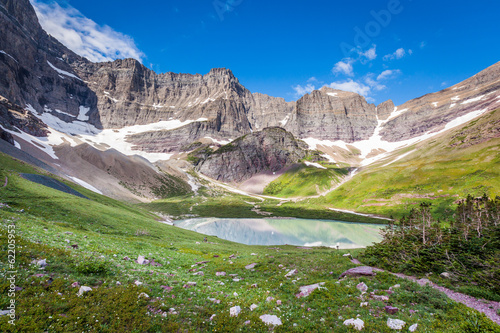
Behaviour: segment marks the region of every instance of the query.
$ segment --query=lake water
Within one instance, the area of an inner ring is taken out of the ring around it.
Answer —
[[[380,230],[384,225],[325,220],[297,219],[269,219],[205,218],[193,218],[193,219],[174,221],[175,226],[232,241],[249,245],[276,245],[321,246],[334,247],[338,245],[340,249],[362,248],[381,241]]]

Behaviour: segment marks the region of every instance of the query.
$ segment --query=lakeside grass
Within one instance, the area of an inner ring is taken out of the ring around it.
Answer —
[[[247,246],[209,236],[205,244],[202,235],[157,222],[153,215],[139,208],[107,198],[70,183],[66,183],[90,199],[81,199],[19,178],[18,172],[44,173],[0,154],[0,176],[9,178],[8,187],[0,189],[0,202],[10,205],[0,209],[0,242],[2,250],[0,269],[3,275],[0,286],[0,308],[5,309],[9,301],[7,294],[10,285],[5,278],[7,270],[17,270],[16,285],[24,289],[16,292],[16,326],[9,325],[7,316],[0,317],[0,332],[176,332],[180,331],[199,332],[265,332],[269,330],[258,317],[264,314],[277,315],[284,324],[275,328],[275,332],[353,332],[342,323],[346,319],[358,317],[365,321],[365,332],[391,332],[386,323],[388,317],[404,320],[409,325],[418,323],[420,331],[443,332],[470,332],[482,328],[487,332],[498,332],[498,328],[483,315],[460,304],[451,301],[433,289],[399,279],[388,273],[379,273],[374,277],[349,278],[339,281],[338,277],[344,270],[357,266],[344,256],[347,251],[324,248],[302,249],[292,246]],[[389,287],[400,284],[386,302],[363,298],[355,286],[361,282],[367,283],[370,290],[382,295]],[[12,268],[7,265],[7,227],[13,223],[16,227],[16,261]],[[305,298],[295,298],[300,286],[324,282],[324,286]],[[132,261],[141,254],[163,266],[143,266]],[[92,287],[92,291],[77,297],[78,288],[70,287],[73,282]],[[388,304],[402,309],[395,315],[387,315],[383,309]],[[229,316],[229,309],[236,305],[241,306],[241,313],[236,317]],[[48,265],[42,269],[31,261],[45,259]],[[298,271],[290,279],[284,276],[294,268]],[[254,270],[244,268],[251,263],[256,263]],[[352,256],[357,256],[361,250],[350,250]],[[369,301],[368,307],[361,307],[360,302]],[[248,308],[252,303],[259,306],[252,311]],[[226,272],[227,276],[215,276],[220,271]],[[187,282],[196,282],[196,286],[187,287]]]

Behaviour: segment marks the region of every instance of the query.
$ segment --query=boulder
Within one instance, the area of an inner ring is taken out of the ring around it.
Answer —
[[[258,306],[256,304],[252,304],[250,307],[251,312],[252,311],[255,310]]]
[[[344,272],[340,275],[340,279],[341,278],[345,276],[354,276],[352,277],[359,276],[373,276],[377,273],[374,272],[372,267],[366,266],[362,266],[358,267],[352,268]]]
[[[78,293],[77,294],[78,296],[82,296],[83,294],[87,292],[92,291],[92,288],[85,286],[81,286]]]
[[[414,324],[410,326],[409,329],[410,332],[415,332],[418,326],[418,324]]]
[[[258,263],[253,263],[248,265],[247,266],[246,264],[245,269],[250,270],[248,269],[253,269],[257,264]]]
[[[353,326],[355,330],[361,331],[364,327],[364,321],[358,318],[353,318],[346,320],[342,323],[346,326]]]
[[[239,306],[235,306],[230,308],[230,315],[231,317],[236,316],[236,318],[241,311],[241,307]]]
[[[385,306],[384,311],[385,309],[385,312],[392,315],[397,313],[400,310],[396,307],[388,306]]]
[[[401,330],[406,324],[407,323],[403,321],[398,319],[394,319],[388,318],[387,322],[387,326],[392,329],[397,330]]]
[[[275,315],[274,315],[264,314],[266,315],[261,315],[259,318],[267,325],[277,326],[282,325],[282,322],[280,318]]]
[[[325,282],[320,282],[322,283],[318,283],[311,285],[303,286],[299,287],[299,293],[295,295],[298,298],[305,297],[309,295],[316,289],[325,284]]]
[[[360,291],[363,292],[366,292],[368,290],[368,286],[363,282],[362,282],[360,283],[355,287]]]

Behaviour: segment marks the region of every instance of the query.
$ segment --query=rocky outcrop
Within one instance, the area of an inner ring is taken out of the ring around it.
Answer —
[[[389,141],[400,141],[408,139],[430,132],[437,131],[443,129],[446,124],[454,119],[474,111],[484,110],[488,111],[499,107],[498,99],[500,88],[500,61],[470,78],[449,88],[411,100],[397,107],[399,114],[385,124],[381,132],[383,139]]]
[[[388,100],[378,105],[376,109],[377,111],[377,116],[379,120],[387,120],[387,119],[395,109],[395,105],[391,99]]]
[[[5,129],[17,132],[20,130],[31,135],[41,137],[47,136],[47,125],[34,116],[30,111],[24,109],[17,105],[11,103],[0,95],[0,125]],[[12,137],[12,135],[0,129],[1,133],[3,131],[2,138],[7,139],[10,135],[11,140],[6,140],[13,143],[14,139]]]
[[[226,182],[241,182],[262,171],[270,171],[275,172],[280,170],[287,165],[295,163],[307,155],[306,145],[299,140],[295,139],[292,134],[278,127],[264,129],[265,130],[246,135],[220,148],[206,157],[206,159],[199,161],[196,169],[200,172],[214,179]]]
[[[290,131],[301,138],[306,138],[310,137],[325,140],[341,140],[349,143],[362,140],[367,139],[372,135],[377,125],[375,105],[367,103],[363,97],[357,94],[324,87],[322,89],[314,91],[298,100],[294,117],[293,127]]]
[[[81,110],[85,110],[85,114],[94,125],[100,127],[99,116],[96,105],[96,96],[76,74],[68,63],[75,62],[88,62],[71,51],[45,32],[40,26],[35,12],[28,0],[0,0],[0,95],[12,103],[25,107],[37,112],[50,112],[59,117],[62,113],[55,110],[61,111],[75,118],[80,115]]]

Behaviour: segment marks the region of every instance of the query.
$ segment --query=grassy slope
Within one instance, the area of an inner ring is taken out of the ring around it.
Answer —
[[[340,183],[341,177],[346,176],[349,172],[349,168],[338,168],[324,163],[323,165],[328,169],[322,169],[311,166],[299,165],[296,167],[291,169],[269,184],[264,190],[264,194],[288,198],[289,197],[299,197],[314,196],[319,194],[318,192],[326,191],[336,184]]]
[[[265,314],[276,314],[283,322],[283,326],[276,328],[275,332],[351,332],[342,324],[344,319],[359,317],[365,321],[365,331],[390,332],[386,325],[388,316],[383,310],[385,302],[370,300],[368,307],[359,307],[359,293],[354,286],[363,280],[371,289],[385,290],[397,283],[401,284],[388,303],[400,308],[418,310],[414,315],[405,310],[389,317],[402,319],[409,324],[419,322],[419,330],[437,332],[456,332],[469,328],[492,325],[482,315],[450,301],[435,291],[407,281],[402,281],[387,273],[379,273],[375,278],[349,278],[337,284],[337,277],[344,270],[354,266],[340,251],[324,248],[304,250],[289,246],[274,248],[241,245],[210,237],[204,244],[202,235],[158,223],[146,212],[101,196],[74,185],[69,184],[92,200],[85,200],[28,182],[17,176],[17,172],[39,172],[0,154],[0,177],[9,176],[9,186],[0,189],[0,202],[9,204],[11,208],[0,208],[0,245],[2,249],[0,271],[17,270],[16,285],[25,289],[16,293],[16,327],[8,324],[9,317],[0,317],[0,331],[5,332],[163,332],[183,330],[208,332],[267,331],[258,316]],[[12,268],[7,265],[7,227],[10,223],[16,226],[16,261]],[[325,287],[302,299],[295,298],[299,285],[326,282]],[[162,267],[144,266],[121,259],[125,256],[135,258],[140,254],[161,263]],[[9,283],[3,278],[0,283],[0,308],[5,309],[9,301],[7,295]],[[94,289],[80,297],[76,297],[77,289],[70,286],[75,280]],[[238,275],[242,280],[234,282],[231,276],[215,277],[216,270]],[[240,305],[242,310],[238,317],[229,317],[229,307]],[[47,258],[48,266],[42,269],[30,262]],[[299,272],[292,278],[283,277],[290,268]],[[258,263],[253,271],[243,267],[252,262]],[[184,287],[188,281],[197,282],[196,286],[189,288]],[[253,302],[259,306],[254,312],[248,309]],[[69,248],[66,238],[70,244],[78,244],[78,249]],[[204,275],[194,275],[195,269],[203,271]],[[139,296],[143,291],[149,295],[149,299]],[[139,288],[133,283],[137,280],[143,283]],[[220,303],[210,301],[208,297],[219,299]],[[210,261],[193,267],[195,262]],[[174,307],[176,314],[167,314]],[[270,295],[275,300],[265,301]],[[172,289],[165,290],[162,285]]]
[[[486,193],[490,196],[500,195],[500,139],[497,131],[500,121],[500,110],[496,110],[462,127],[415,145],[417,151],[385,167],[386,162],[380,162],[362,171],[351,180],[340,187],[326,197],[314,201],[318,203],[331,204],[336,207],[359,211],[360,212],[399,216],[410,208],[423,201],[432,201],[434,213],[444,218],[449,212],[445,209],[459,197],[463,198],[468,194],[479,195]],[[488,141],[480,142],[479,138],[484,138],[490,136]]]

